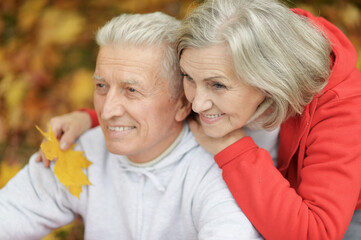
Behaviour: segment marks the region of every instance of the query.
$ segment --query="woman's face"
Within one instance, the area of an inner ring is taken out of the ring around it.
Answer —
[[[222,44],[198,49],[194,48],[188,48],[183,51],[180,62],[181,69],[184,76],[183,79],[185,94],[187,98],[192,104],[193,111],[199,114],[199,119],[204,131],[208,136],[216,138],[222,137],[235,130],[243,127],[247,122],[256,110],[258,106],[265,98],[263,93],[256,89],[244,83],[237,75],[235,71],[228,47]]]

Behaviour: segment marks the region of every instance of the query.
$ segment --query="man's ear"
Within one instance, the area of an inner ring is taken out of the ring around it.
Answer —
[[[177,111],[175,116],[175,120],[179,122],[184,121],[187,117],[191,111],[191,104],[187,99],[185,96],[184,92],[182,92],[178,98],[177,103]]]

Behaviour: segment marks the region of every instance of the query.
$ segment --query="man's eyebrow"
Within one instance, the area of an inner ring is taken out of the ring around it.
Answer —
[[[132,79],[124,79],[126,80],[121,80],[122,85],[123,84],[130,85],[139,85],[141,87],[144,85],[140,82],[136,80]],[[94,80],[105,81],[105,78],[102,77],[95,74],[94,73],[93,78]]]
[[[120,81],[124,84],[135,85],[140,85],[141,87],[142,83],[136,80],[132,79],[127,79],[125,80]]]
[[[94,74],[93,77],[94,80],[99,80],[103,81],[106,80],[102,77]]]

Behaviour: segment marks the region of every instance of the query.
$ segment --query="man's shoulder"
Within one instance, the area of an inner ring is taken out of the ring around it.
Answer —
[[[94,128],[89,130],[80,136],[76,143],[76,147],[75,150],[79,150],[84,152],[87,157],[92,156],[92,157],[97,156],[104,156],[104,154],[107,154],[107,150],[103,133],[100,127],[96,127]]]
[[[194,165],[205,166],[209,166],[215,164],[215,162],[213,159],[214,156],[210,153],[208,152],[202,147],[198,145],[193,148],[186,154],[185,158],[188,158],[192,159],[191,164]]]
[[[218,166],[214,160],[213,155],[208,152],[200,146],[196,146],[186,153],[184,157],[185,162],[188,164],[187,179],[193,179],[191,184],[194,185],[197,181],[199,184],[207,179],[206,182],[210,179],[222,181],[222,175],[221,170]]]
[[[200,169],[205,171],[210,167],[214,165],[215,165],[215,161],[213,159],[213,155],[205,150],[205,149],[198,144],[193,134],[190,130],[188,126],[186,124],[186,130],[181,143],[179,145],[178,149],[183,152],[183,160],[185,160],[189,163],[190,167]]]
[[[104,135],[100,126],[98,126],[91,129],[90,129],[82,134],[79,138],[79,140],[85,140],[89,141],[89,139],[100,141],[105,141],[104,139]]]

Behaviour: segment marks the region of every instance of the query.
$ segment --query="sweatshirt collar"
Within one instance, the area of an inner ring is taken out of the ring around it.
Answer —
[[[146,164],[147,165],[141,164],[135,164],[128,159],[123,155],[111,155],[117,159],[119,166],[122,171],[134,173],[134,174],[146,176],[153,184],[159,191],[164,192],[166,189],[166,184],[162,182],[157,172],[161,171],[171,165],[173,165],[182,160],[184,155],[188,153],[192,148],[199,146],[189,128],[188,125],[184,124],[182,131],[168,149],[164,151],[161,155]]]
[[[171,145],[162,153],[159,156],[152,160],[144,163],[137,163],[133,162],[130,160],[125,156],[125,158],[129,163],[131,165],[137,167],[148,167],[152,166],[156,164],[162,160],[172,152],[178,145],[181,141],[185,133],[186,129],[185,125],[183,125],[183,127],[180,133]]]

